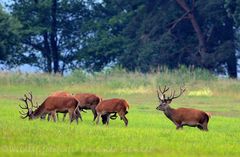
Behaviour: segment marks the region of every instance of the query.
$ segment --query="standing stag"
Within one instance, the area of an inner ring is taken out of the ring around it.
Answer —
[[[75,119],[78,124],[78,118],[80,115],[79,107],[79,102],[73,97],[69,97],[51,96],[47,97],[43,103],[39,106],[37,108],[34,112],[33,110],[33,106],[34,107],[32,99],[33,97],[31,92],[29,92],[29,96],[28,97],[26,93],[24,96],[24,98],[19,99],[25,103],[25,106],[23,106],[19,105],[21,109],[26,110],[27,110],[27,112],[19,111],[22,116],[20,117],[24,119],[24,118],[29,117],[30,120],[38,118],[48,114],[52,114],[51,115],[54,121],[56,121],[56,112],[59,112],[68,111],[70,118],[70,122],[71,122]],[[28,102],[32,103],[30,108]]]
[[[96,109],[97,115],[97,119],[96,124],[100,123],[99,122],[100,116],[102,116],[103,124],[105,121],[107,125],[109,124],[109,120],[111,116],[110,116],[113,112],[114,114],[113,116],[117,113],[124,122],[126,127],[128,124],[128,120],[125,115],[128,113],[129,106],[127,102],[123,99],[119,99],[115,98],[114,99],[110,99],[101,101],[97,106]],[[103,119],[106,118],[105,120]]]
[[[186,90],[180,87],[180,92],[176,97],[175,95],[175,91],[170,93],[172,94],[170,96],[166,98],[165,95],[165,93],[170,89],[165,86],[163,90],[162,91],[159,85],[159,90],[157,90],[157,95],[159,99],[160,103],[160,105],[155,109],[163,111],[166,116],[176,125],[176,129],[184,128],[182,127],[185,126],[197,127],[201,130],[208,131],[208,123],[210,116],[210,114],[200,110],[188,108],[182,108],[174,109],[169,106],[173,99],[175,99],[181,96],[185,91]],[[161,92],[161,96],[160,94]]]

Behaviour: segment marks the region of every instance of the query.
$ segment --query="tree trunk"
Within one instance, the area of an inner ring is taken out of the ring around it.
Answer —
[[[201,30],[199,25],[192,11],[185,1],[186,0],[176,0],[176,1],[183,10],[187,13],[188,13],[188,18],[189,18],[191,22],[195,32],[196,32],[197,40],[198,38],[199,48],[198,46],[199,53],[201,57],[201,61],[200,62],[203,66],[206,58],[207,48],[204,37],[204,35]],[[193,6],[192,9],[194,8]]]
[[[234,27],[234,23],[233,19],[229,18],[226,21],[225,25],[228,33],[224,36],[228,39],[227,40],[231,41],[232,44],[230,45],[228,50],[229,52],[229,56],[228,56],[226,61],[227,65],[227,71],[230,78],[237,78],[237,61],[236,52],[235,39],[235,35],[234,35],[235,33],[233,27]]]
[[[53,72],[52,71],[52,58],[51,51],[48,40],[48,34],[46,31],[43,36],[44,36],[44,48],[45,52],[44,53],[47,60],[47,67],[46,71],[49,73]]]
[[[232,53],[231,51],[231,53],[227,60],[227,68],[228,74],[230,78],[235,78],[233,79],[237,78],[237,58],[234,50]]]
[[[50,35],[51,47],[52,52],[54,73],[58,73],[59,71],[59,62],[60,56],[58,51],[57,38],[57,22],[56,18],[57,4],[57,0],[52,0],[51,15],[52,20],[51,23],[51,31]]]

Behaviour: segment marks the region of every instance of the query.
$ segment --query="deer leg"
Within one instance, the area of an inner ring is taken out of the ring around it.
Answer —
[[[59,121],[59,117],[58,113],[54,114],[56,115],[58,121]]]
[[[107,114],[107,120],[106,125],[109,125],[110,118],[110,114]]]
[[[53,119],[54,122],[56,122],[56,112],[52,112],[51,115]]]
[[[97,117],[97,113],[95,109],[95,108],[90,109],[92,110],[93,116],[94,116],[93,121],[95,121]]]
[[[51,113],[48,113],[48,117],[47,120],[50,121],[51,117]]]
[[[128,120],[125,116],[125,115],[121,117],[123,120],[125,124],[125,126],[128,126]]]
[[[104,114],[106,115],[101,115],[102,120],[102,124],[106,124],[107,122],[107,118],[108,114]]]
[[[77,120],[78,118],[82,121],[83,121],[82,118],[79,108],[77,108],[75,112],[76,118]]]
[[[72,111],[73,110],[68,110],[70,122],[71,124],[74,119],[74,110]]]
[[[73,113],[69,114],[71,115],[70,118],[70,123],[72,123],[74,119],[74,114]]]
[[[77,125],[78,123],[78,116],[79,115],[75,114],[75,118]]]
[[[126,127],[127,125],[128,127],[128,120],[125,115],[125,111],[121,110],[123,111],[121,111],[118,113],[121,119],[124,121]]]
[[[63,117],[62,121],[66,121],[65,120],[67,113],[63,113]]]
[[[96,122],[97,126],[99,123],[99,121],[101,114],[98,113],[97,115]]]

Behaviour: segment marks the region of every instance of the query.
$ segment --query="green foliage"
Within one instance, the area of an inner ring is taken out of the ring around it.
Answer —
[[[184,13],[175,1],[135,1],[128,4],[123,1],[110,1],[106,0],[98,4],[94,11],[96,12],[96,17],[94,23],[97,27],[93,30],[94,34],[90,40],[86,41],[86,58],[86,65],[92,69],[102,69],[107,63],[116,62],[125,68],[131,71],[139,70],[143,72],[147,72],[156,69],[160,66],[166,66],[170,68],[176,68],[179,64],[183,64],[187,66],[191,66],[204,67],[210,70],[221,72],[224,70],[223,65],[227,64],[229,75],[236,78],[236,60],[235,49],[237,48],[234,44],[235,40],[234,33],[234,25],[231,17],[227,16],[226,8],[224,8],[225,2],[216,0],[207,2],[203,1],[196,1],[193,12],[200,29],[205,33],[203,34],[207,47],[207,52],[203,59],[199,58],[198,49],[198,39],[191,23],[187,18],[180,18]],[[119,44],[110,44],[117,40]],[[110,51],[112,56],[108,56]],[[93,58],[89,60],[87,56]],[[104,58],[105,55],[109,57]],[[191,6],[189,1],[189,6]],[[221,35],[223,33],[226,35]]]
[[[13,17],[9,14],[5,12],[4,11],[1,5],[0,6],[0,61],[4,63],[10,64],[10,65],[15,63],[11,63],[13,62],[13,58],[17,56],[17,52],[19,48],[20,45],[18,44],[20,36],[19,31],[21,29],[21,25],[19,21],[15,18]]]
[[[25,63],[37,66],[45,72],[53,73],[60,72],[64,73],[65,70],[81,68],[89,72],[100,71],[105,68],[116,64],[121,66],[128,71],[140,71],[146,73],[156,70],[160,67],[165,66],[170,69],[174,69],[181,65],[205,68],[213,72],[223,73],[227,71],[228,75],[233,78],[237,77],[237,59],[236,51],[239,47],[239,42],[237,39],[239,24],[239,0],[212,0],[207,2],[203,1],[181,1],[194,10],[190,12],[185,12],[176,0],[164,1],[166,0],[135,0],[130,2],[122,0],[104,0],[100,1],[94,0],[40,0],[36,1],[24,0],[14,0],[10,7],[11,15],[1,12],[1,30],[5,30],[8,25],[8,30],[0,32],[1,39],[5,39],[0,44],[0,53],[2,60],[6,60],[7,55],[15,61],[6,63],[11,64],[21,64]],[[190,13],[194,17],[195,25],[188,16]],[[11,43],[15,43],[22,47],[10,47]],[[200,28],[196,32],[196,26]],[[54,8],[56,2],[56,11]]]

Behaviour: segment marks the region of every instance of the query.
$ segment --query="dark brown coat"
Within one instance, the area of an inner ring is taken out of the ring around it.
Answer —
[[[79,108],[80,106],[81,111],[83,109],[92,110],[92,112],[94,116],[93,120],[94,122],[97,116],[96,109],[95,109],[98,104],[102,101],[102,98],[94,94],[88,93],[77,93],[79,94],[75,94],[74,96],[80,103]]]
[[[159,110],[163,111],[166,116],[176,125],[176,129],[183,128],[184,125],[188,126],[197,127],[201,130],[207,131],[208,129],[208,123],[210,116],[210,114],[206,112],[200,110],[189,108],[182,108],[174,109],[170,107],[170,103],[171,103],[173,99],[175,99],[179,97],[185,92],[185,88],[181,88],[180,86],[180,92],[176,97],[175,92],[175,91],[171,93],[172,94],[168,97],[166,97],[165,93],[170,89],[165,86],[163,90],[161,90],[160,86],[157,92],[160,103],[156,109]]]
[[[207,131],[208,129],[207,125],[209,120],[210,116],[209,114],[203,111],[195,109],[189,108],[182,108],[174,109],[169,106],[163,110],[163,111],[166,116],[175,124],[177,129],[179,129],[186,125],[187,126],[198,127],[199,129]],[[160,110],[162,109],[158,108],[156,109]]]
[[[98,125],[100,116],[104,115],[108,115],[107,125],[108,123],[109,125],[109,120],[111,112],[112,113],[118,113],[118,114],[124,122],[126,127],[128,124],[128,120],[125,115],[128,113],[129,106],[126,100],[122,99],[114,98],[112,99],[104,100],[99,103],[96,108],[97,116],[97,123]]]

